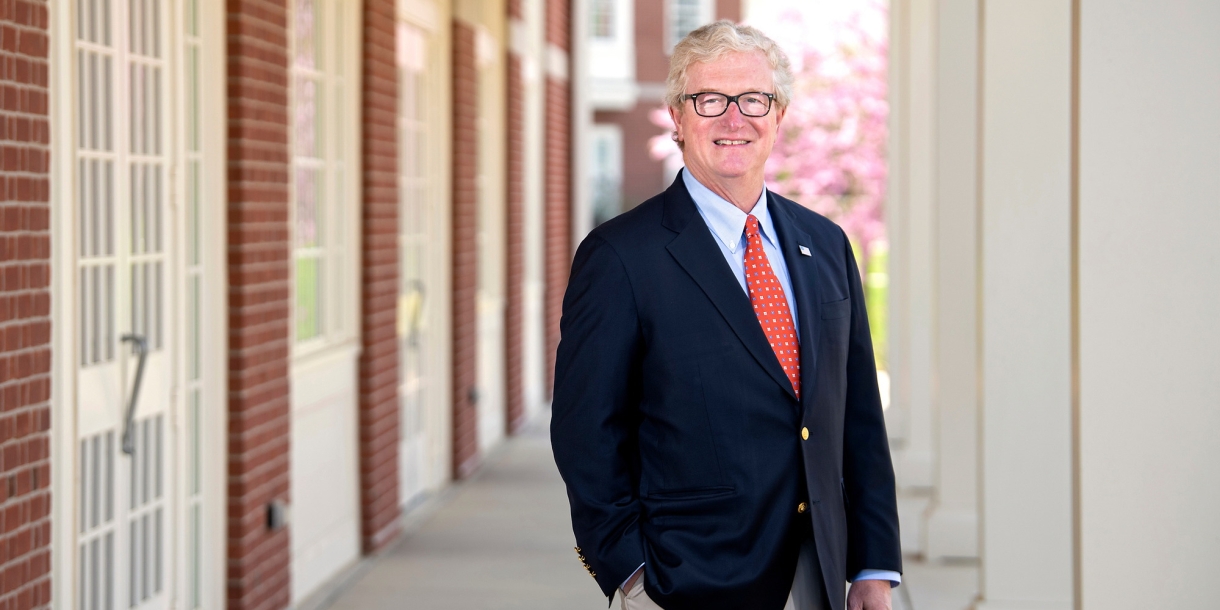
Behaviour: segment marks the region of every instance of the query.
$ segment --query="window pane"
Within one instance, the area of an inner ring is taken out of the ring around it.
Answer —
[[[294,59],[297,66],[313,70],[318,68],[317,56],[318,46],[317,42],[318,34],[315,18],[316,14],[314,0],[296,0],[295,21],[295,55]]]
[[[308,78],[298,76],[294,86],[294,130],[295,150],[297,155],[315,158],[320,156],[319,151],[319,136],[321,129],[320,84]]]
[[[322,245],[321,233],[322,229],[322,217],[320,210],[321,179],[319,170],[299,166],[296,170],[296,246],[310,248]]]
[[[187,49],[186,66],[186,85],[187,91],[186,98],[187,147],[189,151],[200,152],[199,129],[199,93],[198,89],[199,73],[199,48],[190,45]]]
[[[299,341],[319,336],[322,332],[321,313],[321,296],[323,283],[322,270],[317,258],[302,258],[297,260],[296,267],[296,336]]]

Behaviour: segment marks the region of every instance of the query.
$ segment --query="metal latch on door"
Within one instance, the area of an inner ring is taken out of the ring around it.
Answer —
[[[122,343],[130,342],[134,344],[134,348],[139,358],[135,378],[124,421],[124,426],[122,438],[122,451],[128,455],[133,455],[135,450],[132,429],[133,422],[148,350],[147,340],[144,336],[136,334],[125,334],[121,336]]]

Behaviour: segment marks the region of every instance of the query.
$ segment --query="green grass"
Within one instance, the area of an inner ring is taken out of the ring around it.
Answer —
[[[296,261],[296,275],[295,279],[296,301],[296,340],[304,340],[320,335],[321,327],[318,317],[321,296],[318,289],[319,277],[318,260],[311,258],[301,258]]]
[[[870,256],[864,280],[865,297],[876,362],[878,370],[888,370],[888,282],[888,249],[883,245],[875,245]]]

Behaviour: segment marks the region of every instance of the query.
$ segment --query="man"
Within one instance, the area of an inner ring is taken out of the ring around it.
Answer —
[[[568,489],[578,556],[609,598],[621,591],[623,608],[805,610],[844,609],[846,580],[854,580],[846,605],[851,610],[886,610],[901,570],[894,484],[859,273],[846,235],[830,221],[764,189],[763,169],[789,102],[792,78],[784,52],[757,29],[721,21],[694,31],[673,50],[666,95],[686,166],[667,191],[595,229],[577,250],[565,298],[557,360],[551,431],[555,458]]]

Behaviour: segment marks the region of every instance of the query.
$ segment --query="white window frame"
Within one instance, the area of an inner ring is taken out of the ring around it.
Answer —
[[[299,66],[296,61],[297,4],[293,0],[289,10],[289,114],[290,272],[291,282],[290,311],[290,333],[294,359],[336,349],[351,349],[358,339],[360,276],[360,213],[362,206],[360,148],[360,40],[359,3],[342,0],[313,0],[316,14],[323,15],[315,23],[318,65],[312,70]],[[319,170],[321,185],[316,212],[321,221],[322,232],[318,246],[303,248],[297,244],[298,197],[296,173],[303,166]],[[297,261],[306,256],[318,257],[323,282],[318,299],[320,333],[299,339]],[[306,75],[320,82],[318,112],[322,115],[317,124],[318,157],[298,155],[296,125],[297,81]]]
[[[621,126],[614,124],[594,124],[589,131],[589,177],[595,223],[598,212],[612,212],[610,218],[622,212],[622,190],[624,173],[623,152],[623,132]],[[603,185],[598,183],[603,180],[610,182],[618,195],[617,210],[601,210],[599,204]],[[604,151],[606,158],[602,159]]]

